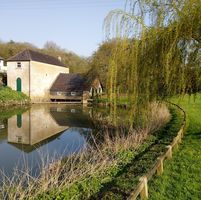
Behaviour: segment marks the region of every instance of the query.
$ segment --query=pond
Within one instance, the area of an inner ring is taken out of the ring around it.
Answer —
[[[104,108],[98,110],[91,107],[76,106],[57,104],[42,104],[38,105],[32,105],[31,108],[23,108],[12,111],[9,116],[9,112],[1,112],[0,116],[0,170],[4,172],[7,176],[11,176],[15,168],[22,170],[29,168],[31,175],[35,176],[39,174],[40,170],[41,164],[45,163],[66,157],[74,153],[77,153],[84,149],[88,144],[93,133],[94,125],[94,116],[108,116],[108,110]]]

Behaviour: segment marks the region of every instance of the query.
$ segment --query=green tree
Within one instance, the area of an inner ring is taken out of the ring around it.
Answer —
[[[121,40],[113,39],[115,40],[110,40],[105,42],[100,45],[98,49],[92,56],[90,60],[90,69],[88,73],[90,77],[99,77],[106,91],[107,91],[107,88],[109,88],[111,73],[109,73],[109,66],[111,61],[111,57],[112,57],[114,52],[118,47],[120,44],[124,42],[124,41],[120,39]],[[125,76],[122,76],[123,72],[122,74],[119,70],[118,72],[119,72],[117,76],[118,76],[118,81],[117,86],[119,93],[125,93],[127,86],[128,86],[126,80]],[[126,71],[125,70],[127,66],[127,60],[119,59],[118,63],[121,68],[122,71]],[[127,43],[130,43],[130,41],[126,39]]]
[[[51,41],[46,42],[43,49],[40,49],[33,45],[34,44],[27,43],[23,43],[17,42],[10,40],[12,41],[6,42],[1,42],[0,40],[0,47],[1,51],[0,52],[0,56],[4,58],[5,60],[9,58],[26,49],[30,49],[38,51],[55,57],[61,57],[62,61],[66,66],[70,68],[70,72],[73,73],[85,73],[89,68],[88,59],[86,58],[81,57],[72,52],[67,51],[58,46],[57,44]]]
[[[125,41],[118,45],[118,49],[114,51],[111,57],[112,61],[109,67],[109,73],[111,78],[109,88],[110,93],[118,93],[117,87],[120,83],[118,73],[125,77],[128,83],[128,92],[133,110],[155,99],[164,98],[177,94],[194,93],[200,90],[200,70],[201,12],[201,0],[144,0],[140,1],[134,0],[128,0],[124,10],[114,10],[109,13],[105,21],[105,25],[106,35],[115,37]],[[121,66],[120,59],[124,64],[127,59],[127,64],[124,71]],[[110,95],[115,105],[115,95]],[[132,40],[128,43],[126,39]]]

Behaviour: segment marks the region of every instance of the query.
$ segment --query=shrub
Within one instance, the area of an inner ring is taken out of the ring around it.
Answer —
[[[26,95],[24,93],[15,91],[13,90],[9,87],[0,87],[0,106],[8,105],[25,104],[29,103],[30,102],[30,98]]]

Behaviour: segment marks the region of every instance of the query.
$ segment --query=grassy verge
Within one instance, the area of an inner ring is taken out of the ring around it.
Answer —
[[[28,104],[30,101],[29,97],[21,92],[19,92],[15,91],[8,87],[0,87],[0,107],[4,106],[15,105],[24,104]]]
[[[137,184],[140,177],[146,173],[154,164],[157,158],[166,150],[166,146],[171,142],[176,135],[181,125],[182,118],[181,113],[178,113],[176,109],[171,109],[172,117],[170,122],[161,130],[154,133],[149,138],[139,150],[138,152],[129,163],[122,168],[117,175],[113,177],[112,181],[104,185],[98,193],[89,199],[118,199],[120,200],[128,198],[133,189]]]
[[[189,100],[189,97],[185,97],[184,99],[180,100],[178,104],[187,112],[188,122],[188,128],[182,143],[179,148],[180,149],[173,154],[173,159],[169,161],[166,161],[164,174],[160,177],[157,177],[150,182],[149,186],[150,195],[150,199],[155,200],[167,200],[172,199],[183,200],[192,199],[196,200],[201,199],[201,95],[198,95],[195,101],[192,99]],[[178,102],[178,100],[174,100],[174,102]]]

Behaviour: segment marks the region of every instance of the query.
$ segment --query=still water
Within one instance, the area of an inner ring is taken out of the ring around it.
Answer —
[[[41,163],[59,159],[80,151],[85,148],[91,136],[93,129],[93,123],[94,109],[89,107],[52,104],[50,105],[34,105],[30,108],[24,110],[6,118],[0,120],[0,170],[10,177],[16,167],[22,170],[28,167],[32,175],[37,175],[40,169]]]

